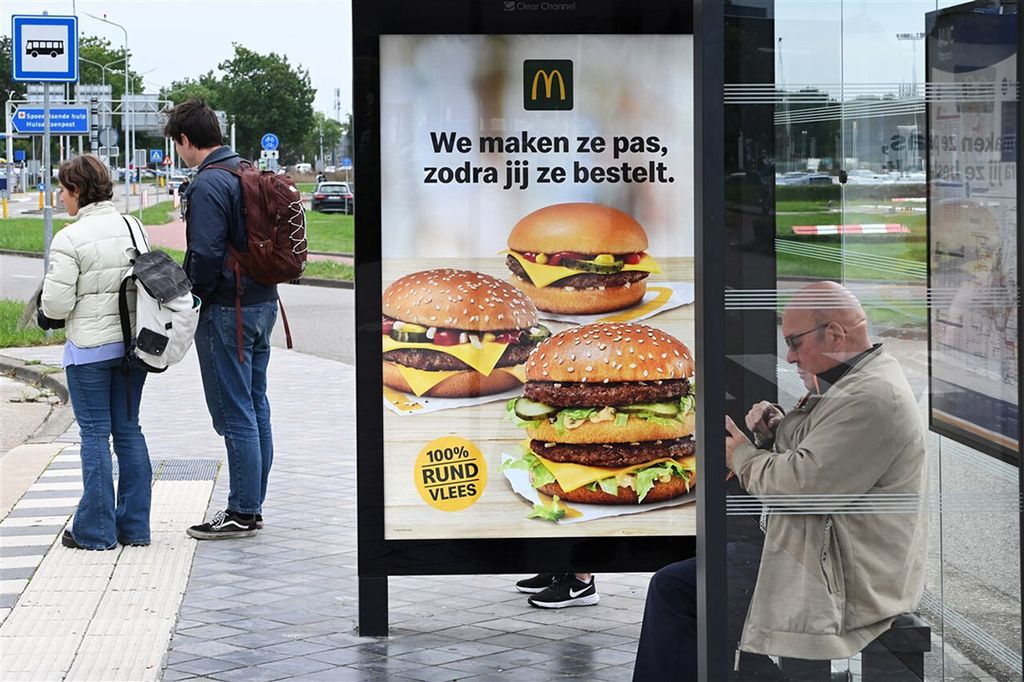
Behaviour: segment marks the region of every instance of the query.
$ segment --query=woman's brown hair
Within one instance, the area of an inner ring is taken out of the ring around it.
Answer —
[[[111,200],[113,196],[113,186],[107,166],[97,156],[86,154],[76,156],[65,162],[59,167],[58,178],[60,184],[77,194],[80,208],[99,201]]]

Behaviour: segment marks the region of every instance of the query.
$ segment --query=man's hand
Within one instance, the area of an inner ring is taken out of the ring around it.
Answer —
[[[743,443],[749,443],[750,441],[742,431],[729,416],[726,416],[726,429],[728,433],[725,440],[726,450],[726,464],[729,469],[733,470],[732,462],[733,458],[733,453],[736,447]]]
[[[762,439],[772,438],[777,427],[781,421],[784,415],[777,407],[767,401],[762,401],[753,405],[745,417],[745,423],[749,430]]]

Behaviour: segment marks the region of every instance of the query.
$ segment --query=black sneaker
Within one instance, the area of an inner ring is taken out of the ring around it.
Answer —
[[[255,524],[257,529],[262,529],[264,524],[263,523],[263,518],[261,514],[257,513],[256,515],[255,513]]]
[[[213,540],[249,537],[255,535],[259,529],[254,515],[243,516],[229,510],[225,510],[217,513],[211,521],[205,523],[192,526],[186,531],[189,536],[200,540]]]
[[[557,609],[576,606],[586,606],[598,604],[600,599],[596,591],[596,586],[593,575],[589,583],[581,582],[574,575],[570,574],[558,580],[544,591],[528,598],[528,603],[535,607],[553,609]]]
[[[71,529],[65,529],[62,534],[61,541],[63,546],[72,549],[76,549],[88,551],[104,551],[102,550],[96,550],[82,546],[75,540],[70,530]],[[116,548],[116,544],[115,546],[107,549],[112,549]]]
[[[515,585],[516,589],[520,592],[530,594],[534,594],[542,592],[555,583],[558,579],[571,574],[559,573],[541,573],[532,577],[518,581]]]

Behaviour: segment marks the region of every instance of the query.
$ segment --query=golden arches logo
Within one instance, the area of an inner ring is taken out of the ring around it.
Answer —
[[[564,79],[560,70],[554,69],[549,72],[543,69],[538,69],[534,75],[531,91],[531,99],[536,102],[539,83],[542,77],[544,81],[545,99],[551,99],[553,86],[555,78],[557,77],[559,88],[559,99],[563,101],[566,99],[566,91]]]
[[[564,59],[528,59],[523,61],[523,106],[526,111],[568,111],[574,108],[574,64],[572,60]]]

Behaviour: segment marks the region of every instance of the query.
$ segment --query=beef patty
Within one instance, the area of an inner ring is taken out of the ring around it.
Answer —
[[[688,393],[690,389],[688,379],[674,379],[645,382],[573,383],[528,381],[524,386],[524,397],[555,407],[597,407],[664,402],[677,399]]]
[[[426,371],[456,371],[472,369],[469,365],[449,354],[442,352],[424,349],[399,349],[383,353],[383,360]],[[508,346],[496,365],[498,367],[509,367],[524,363],[534,348],[536,344],[514,344]]]
[[[641,271],[624,271],[614,274],[606,275],[591,273],[583,273],[566,277],[548,285],[561,287],[570,286],[580,289],[603,287],[620,287],[628,283],[637,282],[647,277],[649,273]],[[531,279],[521,264],[513,256],[508,255],[506,261],[507,267],[518,277],[532,283]]]
[[[531,440],[530,445],[531,450],[545,458],[557,462],[578,464],[588,466],[619,467],[635,465],[666,457],[677,459],[693,456],[695,452],[695,443],[692,435],[683,438],[657,441],[645,441],[633,444],[627,443],[603,444],[575,444],[547,443],[541,440]]]

